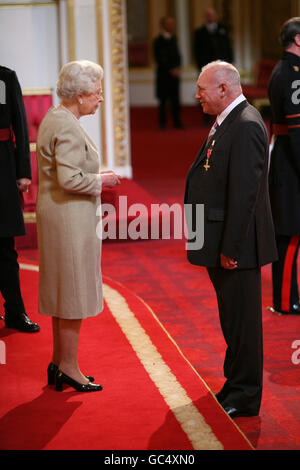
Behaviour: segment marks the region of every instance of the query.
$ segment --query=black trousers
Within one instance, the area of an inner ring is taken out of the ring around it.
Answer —
[[[221,268],[208,268],[208,272],[216,293],[217,297],[221,327],[227,347],[224,364],[224,374],[226,381],[220,393],[221,400],[223,407],[232,406],[257,415],[260,408],[262,394],[263,372],[262,310],[261,289],[261,268],[238,270],[228,270]]]
[[[18,255],[15,249],[14,237],[0,237],[0,291],[3,297],[4,301],[5,314],[6,318],[9,317],[17,316],[21,313],[25,313],[25,309],[21,293],[19,273]]]
[[[276,235],[276,239],[278,254],[278,260],[272,264],[273,299],[273,306],[275,310],[285,311],[289,312],[293,305],[298,303],[299,299],[297,276],[297,259],[300,243],[300,235],[292,236],[288,236]]]
[[[157,95],[159,98],[159,123],[160,127],[165,127],[167,122],[167,110],[169,103],[173,122],[174,126],[181,126],[181,118],[180,114],[181,110],[180,101],[180,83],[178,78],[172,77],[167,79],[165,77],[158,79],[160,83],[159,87],[159,91]]]
[[[171,113],[172,117],[174,126],[180,126],[181,124],[180,109],[179,97],[175,95],[176,96],[172,96],[169,98],[160,98],[159,107],[159,123],[160,127],[165,127],[167,122],[167,106],[169,102],[170,104]]]

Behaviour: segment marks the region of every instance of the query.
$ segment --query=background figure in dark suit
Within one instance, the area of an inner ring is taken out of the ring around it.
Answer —
[[[174,127],[179,129],[184,127],[181,121],[180,112],[180,70],[181,60],[176,37],[174,34],[175,26],[175,20],[171,17],[166,17],[161,20],[160,24],[162,31],[155,39],[153,45],[153,51],[156,64],[156,96],[160,102],[159,107],[159,125],[162,130],[166,127],[167,119],[167,103],[170,102]]]
[[[274,221],[279,259],[272,266],[273,294],[273,310],[285,314],[300,314],[299,296],[297,278],[297,257],[300,240],[300,17],[290,19],[283,25],[281,33],[281,42],[284,49],[283,56],[274,69],[269,82],[269,95],[272,115],[271,120],[272,135],[276,138],[271,154],[269,182],[270,197]]]
[[[267,184],[268,172],[268,153],[269,143],[267,131],[259,112],[247,102],[242,93],[239,73],[233,65],[219,60],[204,67],[197,81],[198,91],[196,95],[206,113],[217,116],[215,131],[202,146],[188,174],[186,185],[185,204],[190,204],[195,211],[197,204],[204,204],[204,244],[202,249],[193,246],[192,239],[187,247],[187,254],[189,263],[200,266],[206,266],[217,296],[221,326],[227,346],[224,368],[226,381],[222,389],[217,395],[217,399],[231,417],[258,415],[260,407],[262,391],[263,358],[262,343],[261,266],[274,261],[277,255],[274,231]],[[195,232],[197,223],[192,211],[192,217],[187,216],[187,226]],[[193,238],[190,231],[189,239]]]
[[[230,63],[233,62],[233,51],[230,37],[227,29],[224,24],[219,23],[217,14],[214,8],[207,8],[205,11],[205,23],[199,28],[195,30],[194,37],[194,56],[199,73],[206,64],[216,60],[223,60]],[[210,123],[210,117],[206,114],[204,114],[204,123],[206,124]]]
[[[223,60],[231,63],[233,60],[233,52],[230,37],[227,28],[222,24],[218,22],[217,13],[213,8],[208,8],[205,12],[206,23],[199,28],[195,30],[194,39],[194,54],[198,70],[201,71],[202,67],[215,60]]]
[[[14,236],[25,235],[25,229],[20,198],[20,192],[26,191],[31,182],[30,156],[27,123],[22,94],[20,86],[15,72],[7,68],[0,66],[0,212],[1,216],[0,235],[0,291],[5,301],[4,305],[5,311],[5,323],[7,327],[26,332],[34,332],[39,330],[39,326],[28,318],[26,314],[20,288],[18,256],[14,244]]]

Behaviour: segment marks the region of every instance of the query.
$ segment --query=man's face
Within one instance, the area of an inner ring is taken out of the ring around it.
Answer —
[[[217,16],[216,11],[212,8],[208,8],[205,13],[206,21],[208,23],[215,23],[217,20]]]
[[[206,70],[200,74],[197,83],[197,92],[195,97],[200,103],[202,107],[205,114],[218,115],[222,109],[222,100],[221,96],[222,92],[222,85],[217,84],[212,70]]]
[[[175,22],[173,18],[171,17],[169,17],[165,19],[164,26],[165,31],[166,31],[172,34],[174,32],[175,28]]]

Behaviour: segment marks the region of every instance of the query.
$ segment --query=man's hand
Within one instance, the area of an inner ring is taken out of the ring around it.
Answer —
[[[236,261],[233,259],[228,257],[221,254],[220,256],[221,262],[221,266],[225,269],[230,269],[228,270],[236,269],[237,267],[237,261]]]
[[[179,77],[181,73],[181,72],[180,68],[175,68],[170,70],[170,74],[174,77]]]
[[[31,183],[31,180],[27,178],[21,178],[16,181],[18,189],[21,192],[28,192],[29,187]]]

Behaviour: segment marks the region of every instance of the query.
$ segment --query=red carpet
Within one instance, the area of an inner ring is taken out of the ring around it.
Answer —
[[[49,334],[47,321],[40,335],[27,337],[19,334],[9,334],[2,328],[0,333],[7,346],[7,357],[11,364],[0,365],[0,373],[5,374],[14,382],[12,394],[2,388],[0,431],[3,435],[3,423],[10,431],[10,445],[18,445],[24,439],[29,448],[31,444],[30,430],[34,429],[35,445],[39,448],[58,448],[66,437],[66,447],[77,444],[65,431],[73,431],[81,444],[87,445],[87,439],[78,435],[80,426],[87,428],[85,416],[91,420],[89,425],[98,436],[97,448],[108,444],[104,430],[111,429],[111,436],[115,433],[118,449],[133,448],[161,448],[160,443],[171,448],[190,448],[190,443],[174,415],[156,388],[153,397],[147,386],[151,381],[142,366],[143,373],[134,369],[137,359],[127,341],[106,306],[103,315],[85,322],[80,358],[85,371],[96,376],[105,387],[99,398],[75,393],[68,389],[62,395],[46,388],[42,390],[49,353]],[[187,363],[164,335],[161,326],[155,328],[152,313],[140,306],[135,313],[166,362],[198,409],[204,414],[207,404],[211,405],[211,397],[199,376],[203,378],[214,393],[223,385],[223,363],[225,347],[219,323],[215,296],[205,271],[190,265],[185,256],[184,241],[159,241],[119,242],[103,244],[102,270],[105,277],[122,284],[118,289],[130,289],[128,294],[138,305],[137,296],[146,302],[187,359]],[[271,302],[270,266],[263,268],[264,384],[262,407],[259,417],[235,419],[235,423],[257,450],[298,450],[300,446],[300,364],[291,361],[296,350],[291,347],[299,337],[300,317],[272,315],[266,308]],[[157,131],[156,110],[132,109],[132,159],[135,182],[157,201],[170,203],[183,201],[186,172],[201,144],[208,129],[202,128],[200,110],[196,107],[183,110],[183,119],[188,128],[183,131],[169,130],[165,132]],[[239,448],[226,427],[218,430],[219,419],[214,423],[218,409],[214,407],[208,421],[225,448]],[[36,293],[32,298],[32,292],[36,287],[36,273],[26,282],[22,282],[28,310],[37,321],[41,319],[36,313]],[[26,262],[36,262],[36,252],[24,250],[21,255]],[[14,416],[25,425],[18,431],[18,442],[15,436],[16,427]],[[131,374],[138,374],[140,390],[134,387]],[[152,408],[160,413],[160,419],[152,418]],[[43,424],[43,433],[35,431],[41,427],[40,420]],[[47,428],[44,424],[47,416],[50,421]],[[105,395],[106,391],[113,389],[111,396]],[[116,408],[116,422],[111,418]],[[96,409],[98,422],[93,421]],[[126,424],[133,434],[129,437]],[[224,444],[227,437],[232,442]],[[37,411],[43,419],[36,416]]]
[[[86,373],[93,374],[103,386],[103,392],[87,394],[76,393],[70,387],[60,393],[45,385],[46,369],[49,360],[51,336],[49,318],[37,315],[37,295],[38,272],[22,269],[21,278],[25,300],[32,317],[41,324],[41,332],[37,334],[21,334],[1,327],[1,340],[5,342],[7,354],[6,363],[0,366],[1,384],[7,384],[1,391],[0,420],[0,448],[7,450],[95,449],[140,450],[154,449],[183,450],[206,449],[210,450],[231,449],[250,450],[251,446],[218,404],[201,379],[184,357],[154,315],[142,300],[119,284],[104,277],[105,309],[101,316],[84,321],[80,349],[80,361]]]
[[[143,226],[148,227],[147,234],[150,233],[151,223],[151,207],[159,202],[156,198],[133,180],[126,178],[121,178],[122,183],[113,189],[105,188],[102,192],[102,208],[104,212],[103,228],[105,233],[110,232],[110,241],[120,239],[124,239],[131,224],[138,220]],[[26,235],[15,238],[17,249],[33,249],[37,248],[37,233],[35,219],[35,214],[30,213],[31,222],[26,221]],[[158,233],[161,234],[161,224],[163,208],[158,216]],[[28,220],[28,213],[25,217],[25,221]],[[139,232],[138,228],[134,231]],[[138,206],[142,203],[142,207]]]
[[[142,296],[158,315],[161,321],[179,345],[188,359],[206,381],[213,391],[217,391],[223,383],[222,368],[225,350],[225,346],[219,325],[215,295],[204,271],[187,264],[183,243],[166,241],[149,244],[140,243],[134,251],[124,252],[121,244],[113,253],[105,246],[103,266],[108,276],[116,272],[115,278]],[[277,317],[266,310],[266,306],[271,305],[271,287],[270,266],[263,269],[264,373],[264,388],[261,412],[259,417],[249,418],[239,418],[235,421],[257,449],[299,450],[300,444],[300,403],[299,399],[300,383],[300,365],[292,363],[292,356],[295,352],[291,345],[299,338],[300,317]],[[186,172],[207,134],[207,128],[203,127],[201,112],[196,106],[183,109],[183,120],[187,126],[185,131],[175,131],[171,127],[165,132],[157,131],[157,111],[153,109],[133,109],[131,114],[132,118],[132,156],[134,175],[138,182],[159,200],[171,204],[175,202],[183,202]],[[144,146],[147,141],[156,143],[152,147]],[[144,279],[140,286],[136,280]]]
[[[103,249],[103,271],[108,275],[113,275],[131,290],[140,295],[157,314],[160,320],[193,366],[204,379],[213,392],[218,392],[224,381],[222,369],[225,351],[225,345],[219,323],[215,295],[205,270],[189,265],[186,261],[183,244],[179,241],[152,241],[131,245],[126,251],[120,243],[112,252],[107,245]],[[292,355],[295,351],[292,347],[293,342],[299,338],[300,317],[279,317],[266,310],[271,300],[271,290],[270,267],[265,267],[263,273],[264,375],[264,389],[260,416],[251,418],[237,418],[235,422],[245,434],[257,450],[298,450],[300,443],[300,407],[299,396],[300,390],[299,365],[292,363]]]

